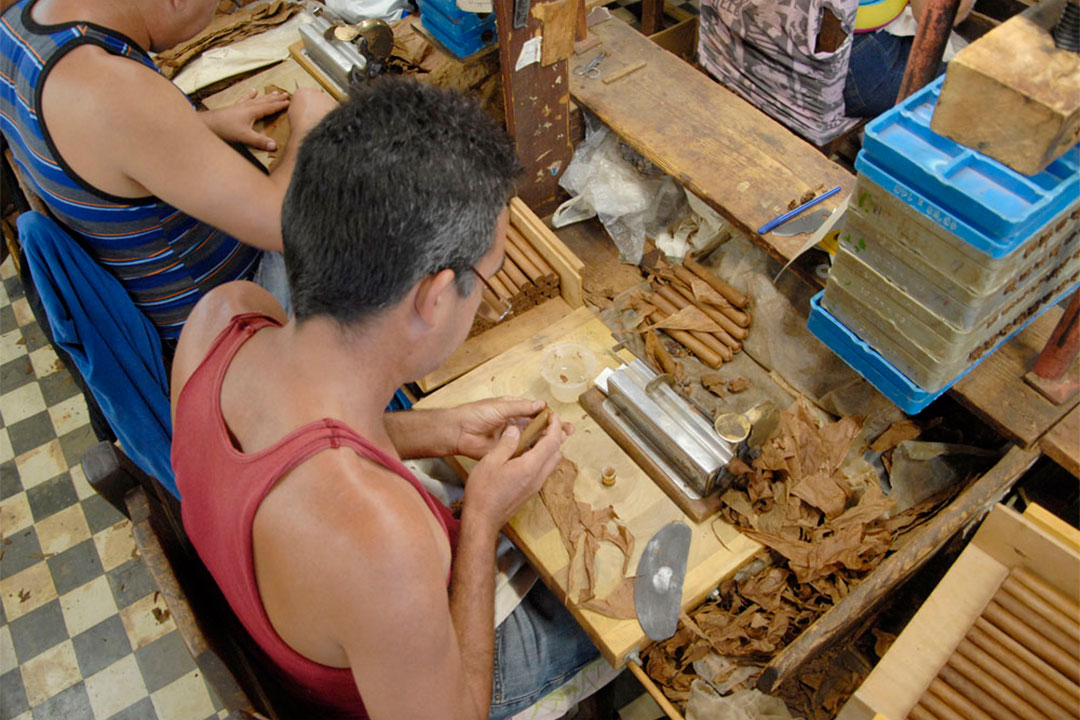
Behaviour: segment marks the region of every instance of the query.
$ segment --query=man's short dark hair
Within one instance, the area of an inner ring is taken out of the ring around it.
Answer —
[[[364,88],[354,88],[350,99],[334,110],[304,138],[282,211],[284,250],[293,309],[298,322],[316,315],[327,315],[346,325],[398,303],[418,279],[446,268],[454,269],[462,295],[472,290],[473,274],[468,268],[491,249],[497,219],[513,192],[513,183],[520,170],[510,137],[481,111],[476,102],[462,94],[398,78],[383,78]]]

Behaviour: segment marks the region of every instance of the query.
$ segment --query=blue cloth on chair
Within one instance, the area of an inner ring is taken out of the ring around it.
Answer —
[[[70,354],[127,454],[136,464],[178,497],[170,459],[171,430],[169,386],[163,362],[160,337],[152,322],[136,307],[124,287],[55,222],[36,211],[21,214],[16,222],[29,267],[56,341]]]

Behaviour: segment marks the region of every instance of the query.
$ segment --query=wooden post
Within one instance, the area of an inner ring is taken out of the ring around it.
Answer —
[[[938,74],[946,44],[954,23],[959,5],[959,0],[929,0],[924,17],[918,20],[918,26],[897,98],[897,104],[932,81]]]
[[[518,185],[517,194],[531,207],[543,214],[555,207],[558,197],[558,180],[572,157],[569,128],[569,94],[568,59],[572,52],[580,0],[554,0],[547,2],[532,0],[495,0],[495,5],[507,130],[515,141],[519,160],[525,172]],[[524,27],[515,27],[515,7],[519,8],[518,19],[524,18]],[[529,12],[520,12],[523,5]]]
[[[1031,370],[1025,377],[1025,381],[1052,402],[1060,405],[1073,396],[1078,390],[1078,381],[1074,373],[1069,373],[1080,350],[1080,291],[1076,291],[1073,295],[1068,307],[1055,328]]]

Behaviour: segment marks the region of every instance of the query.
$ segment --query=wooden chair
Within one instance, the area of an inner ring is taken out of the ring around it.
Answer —
[[[162,596],[191,656],[225,708],[231,712],[230,720],[285,720],[314,717],[275,690],[276,682],[261,671],[249,650],[251,641],[187,538],[180,519],[179,502],[153,478],[145,474],[116,446],[102,442],[83,455],[84,471],[91,486],[132,521],[134,539],[144,562]]]

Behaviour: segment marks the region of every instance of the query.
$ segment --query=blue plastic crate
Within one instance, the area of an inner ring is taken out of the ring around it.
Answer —
[[[1043,172],[1029,178],[984,155],[933,132],[929,125],[944,78],[940,78],[867,125],[864,143],[856,163],[857,170],[980,251],[997,258],[1007,255],[1042,226],[1075,203],[1080,195],[1080,143],[1057,159]]]
[[[444,18],[464,30],[470,30],[478,26],[491,27],[495,26],[495,13],[478,13],[461,10],[457,5],[455,0],[424,0],[424,4],[439,11]]]
[[[894,367],[890,362],[856,335],[821,305],[824,291],[819,292],[811,300],[811,310],[808,322],[808,329],[844,361],[907,414],[913,415],[919,412],[949,389],[953,385],[1048,309],[1079,288],[1080,284],[1076,284],[1060,294],[1030,318],[942,388],[934,392],[927,392]]]
[[[459,58],[465,58],[492,44],[497,41],[497,33],[493,15],[489,16],[491,21],[469,26],[460,22],[456,22],[445,15],[438,7],[431,4],[426,0],[418,0],[423,27],[436,39]]]

